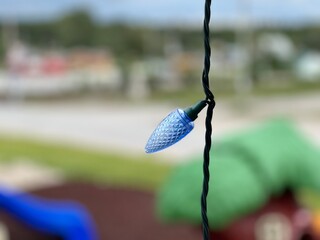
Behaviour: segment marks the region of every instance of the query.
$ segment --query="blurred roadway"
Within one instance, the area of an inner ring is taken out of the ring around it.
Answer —
[[[55,103],[29,103],[17,102],[13,103],[3,102],[0,105],[0,132],[12,135],[30,137],[37,139],[77,145],[117,152],[143,154],[146,141],[156,126],[175,106],[157,104],[153,105],[135,105],[115,103],[105,104],[95,102]],[[320,147],[320,94],[278,97],[248,98],[242,101],[235,99],[218,101],[213,120],[213,134],[214,139],[226,133],[249,126],[266,119],[277,116],[285,116],[296,122],[298,127],[315,143]],[[156,155],[161,161],[178,161],[192,154],[200,153],[203,149],[204,139],[204,123],[205,111],[203,111],[196,122],[195,128],[188,137],[176,145]]]

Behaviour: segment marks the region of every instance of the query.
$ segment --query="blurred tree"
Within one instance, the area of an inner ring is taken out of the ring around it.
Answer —
[[[95,44],[99,46],[105,46],[109,47],[113,51],[115,55],[119,57],[132,58],[140,58],[146,55],[158,55],[162,53],[163,47],[163,38],[156,30],[148,28],[127,26],[122,24],[115,23],[115,24],[104,26],[98,27],[97,35],[95,40]]]
[[[201,36],[201,29],[192,29],[172,27],[168,28],[156,28],[137,26],[131,26],[121,23],[114,23],[107,25],[100,25],[93,21],[89,14],[85,10],[80,10],[69,14],[53,22],[40,22],[36,23],[20,24],[20,39],[28,44],[39,47],[49,47],[53,46],[70,47],[83,46],[105,48],[112,51],[118,58],[125,58],[127,62],[131,59],[140,58],[144,56],[160,56],[164,54],[164,49],[171,35],[175,40],[181,44],[181,49],[189,51],[201,49],[203,44]],[[213,33],[223,39],[233,39],[234,35],[232,31],[220,31]]]
[[[38,23],[36,24],[23,24],[19,26],[19,33],[21,40],[22,40],[38,47],[45,47],[50,46],[57,42],[56,30],[54,24],[52,23]]]
[[[1,28],[0,35],[0,66],[2,66],[4,62],[4,56],[5,54],[4,43],[3,28]]]
[[[66,47],[79,46],[90,46],[94,45],[95,34],[96,32],[96,27],[90,16],[84,11],[78,11],[66,16],[57,22],[55,25],[57,33],[57,39],[62,45]]]
[[[317,25],[313,26],[305,26],[300,28],[288,29],[282,29],[282,31],[286,34],[292,39],[296,46],[297,46],[302,49],[313,49],[320,50],[319,37],[320,39],[320,25]]]
[[[315,26],[317,27],[312,27],[305,29],[304,33],[300,35],[303,39],[301,40],[304,41],[304,46],[313,49],[320,50],[319,37],[320,39],[320,26]]]

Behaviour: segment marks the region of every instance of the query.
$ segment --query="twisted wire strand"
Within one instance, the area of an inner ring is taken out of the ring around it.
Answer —
[[[205,123],[206,130],[205,137],[205,144],[203,156],[204,159],[203,164],[203,179],[201,201],[201,214],[202,218],[203,240],[210,240],[210,230],[209,223],[207,215],[207,197],[209,189],[210,171],[209,172],[210,156],[211,143],[212,127],[211,123],[212,121],[213,112],[215,104],[214,96],[210,89],[209,79],[211,51],[210,42],[210,29],[209,27],[211,15],[211,0],[205,0],[205,13],[203,25],[204,41],[204,48],[205,52],[204,61],[204,67],[202,75],[202,84],[204,92],[206,96],[206,100],[208,105]]]
[[[208,218],[207,215],[207,197],[209,189],[210,172],[209,170],[210,158],[211,140],[212,128],[211,123],[213,112],[215,105],[213,102],[209,102],[207,110],[206,123],[205,122],[206,127],[205,142],[206,142],[203,155],[204,160],[203,165],[203,176],[204,174],[203,182],[203,186],[201,198],[201,212],[202,218],[203,234],[203,238],[204,240],[208,240],[209,238],[209,231],[210,231]]]
[[[210,92],[209,78],[210,64],[211,66],[210,60],[211,56],[210,37],[210,30],[209,26],[211,15],[211,0],[206,0],[205,5],[205,15],[203,23],[204,43],[205,56],[204,59],[204,67],[202,77],[202,84],[208,101],[209,100],[213,100],[213,95],[211,91]]]

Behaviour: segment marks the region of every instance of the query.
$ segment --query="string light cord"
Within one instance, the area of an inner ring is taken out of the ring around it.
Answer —
[[[178,142],[191,132],[194,127],[194,122],[197,118],[199,113],[207,106],[207,110],[205,124],[206,129],[205,136],[205,145],[203,155],[203,180],[201,200],[201,211],[203,231],[203,240],[209,240],[209,223],[207,215],[207,197],[209,189],[210,171],[209,173],[210,155],[211,143],[212,127],[211,123],[212,121],[213,111],[215,107],[215,103],[214,96],[210,89],[209,81],[210,61],[211,56],[210,37],[210,31],[209,27],[211,15],[211,0],[205,0],[205,13],[203,25],[204,41],[204,48],[205,52],[204,59],[204,66],[202,76],[202,85],[206,98],[192,106],[185,109],[177,109],[170,113],[166,118],[161,121],[148,140],[145,149],[145,153],[154,153],[167,148]]]
[[[206,96],[206,101],[208,105],[207,110],[205,124],[206,129],[205,136],[205,144],[203,156],[203,180],[201,200],[201,214],[202,218],[203,240],[210,240],[210,230],[209,223],[207,215],[207,197],[209,189],[210,171],[209,172],[210,158],[211,143],[212,127],[212,121],[213,111],[215,107],[215,103],[214,96],[210,89],[209,78],[210,67],[211,63],[210,58],[211,58],[210,35],[210,27],[209,27],[211,15],[211,0],[205,0],[205,14],[203,23],[204,45],[205,54],[204,57],[204,67],[202,75],[202,84],[204,92]]]

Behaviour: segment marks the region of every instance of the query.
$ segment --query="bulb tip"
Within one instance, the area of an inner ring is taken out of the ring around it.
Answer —
[[[151,153],[149,149],[145,148],[145,153],[150,154]]]
[[[145,153],[150,154],[155,152],[153,148],[152,150],[152,147],[148,144],[146,145],[144,151],[145,149]]]

